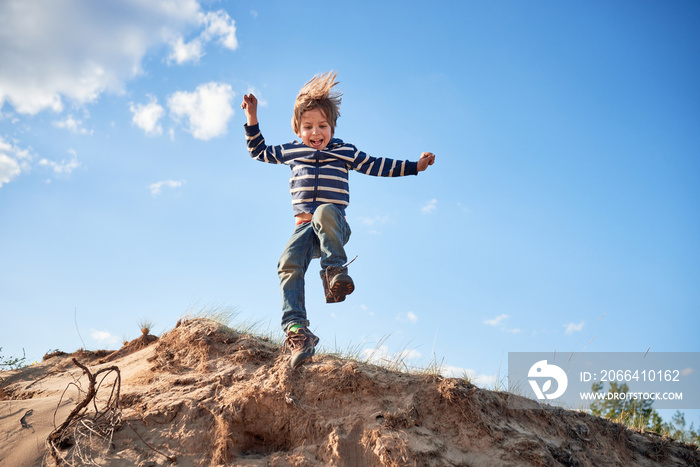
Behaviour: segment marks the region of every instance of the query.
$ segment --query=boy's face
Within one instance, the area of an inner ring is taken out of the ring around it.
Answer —
[[[318,109],[312,109],[303,113],[300,120],[299,131],[297,135],[301,138],[303,143],[308,147],[319,150],[324,149],[329,143],[332,137],[332,132],[331,127],[326,118],[323,112]]]

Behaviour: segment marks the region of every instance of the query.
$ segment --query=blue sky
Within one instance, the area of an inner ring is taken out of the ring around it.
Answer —
[[[700,351],[697,337],[700,326],[700,146],[700,5],[696,2],[506,2],[377,2],[121,1],[33,1],[0,4],[0,343],[4,355],[26,355],[33,362],[52,349],[113,348],[138,335],[138,320],[155,320],[157,333],[169,330],[190,307],[235,306],[243,319],[275,331],[281,318],[276,263],[293,227],[286,167],[255,162],[246,154],[241,97],[252,90],[260,100],[259,119],[267,142],[279,144],[295,139],[289,122],[297,90],[315,74],[336,69],[344,96],[336,136],[375,156],[416,160],[423,150],[436,153],[437,163],[419,176],[388,180],[351,173],[351,204],[346,214],[354,233],[347,248],[357,289],[343,304],[326,305],[313,263],[307,279],[307,306],[312,327],[325,347],[372,349],[391,355],[404,351],[407,362],[420,366],[442,359],[446,374],[469,373],[489,388],[506,374],[508,351]]]

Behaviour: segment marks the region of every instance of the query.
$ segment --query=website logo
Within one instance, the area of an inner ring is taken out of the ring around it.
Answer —
[[[548,399],[555,399],[563,395],[566,390],[568,383],[568,378],[565,372],[559,366],[552,364],[548,364],[546,360],[541,360],[532,365],[528,373],[528,378],[536,378],[528,380],[535,393],[537,398],[541,400]],[[552,389],[552,380],[556,381],[556,390],[550,393]],[[540,387],[538,380],[547,378]]]

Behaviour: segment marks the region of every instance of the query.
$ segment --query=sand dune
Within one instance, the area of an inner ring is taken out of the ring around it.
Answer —
[[[40,365],[0,373],[0,466],[55,465],[57,458],[64,465],[85,465],[88,461],[107,466],[207,466],[230,465],[253,466],[412,466],[673,466],[700,465],[699,450],[652,434],[641,433],[581,412],[542,408],[535,402],[512,395],[480,389],[458,379],[408,374],[325,355],[294,371],[278,345],[253,336],[238,333],[207,319],[191,319],[183,321],[159,339],[142,336],[116,352],[83,352],[47,355]],[[89,393],[89,378],[76,362],[95,375],[95,399],[74,417],[69,416]],[[56,450],[47,448],[46,439],[51,438]],[[66,422],[65,430],[54,430]],[[514,404],[527,409],[513,409]]]

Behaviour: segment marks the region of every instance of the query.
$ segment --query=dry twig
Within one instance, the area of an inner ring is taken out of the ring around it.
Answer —
[[[86,395],[71,412],[63,423],[52,431],[47,440],[47,447],[56,464],[60,465],[65,462],[71,465],[84,465],[88,464],[97,465],[94,460],[95,454],[99,454],[110,447],[114,431],[121,426],[121,411],[119,407],[119,394],[121,382],[121,376],[118,366],[113,366],[101,369],[94,374],[86,367],[73,358],[73,363],[80,368],[88,378],[89,384]],[[116,373],[116,379],[106,403],[102,409],[98,408],[96,396],[103,382],[112,372]],[[70,461],[60,451],[73,445],[70,454]],[[93,401],[94,415],[89,415],[85,409]],[[93,453],[95,445],[102,448]],[[70,383],[76,386],[81,393],[80,387],[75,383]],[[64,400],[62,395],[58,405]],[[97,378],[102,375],[98,383]]]

